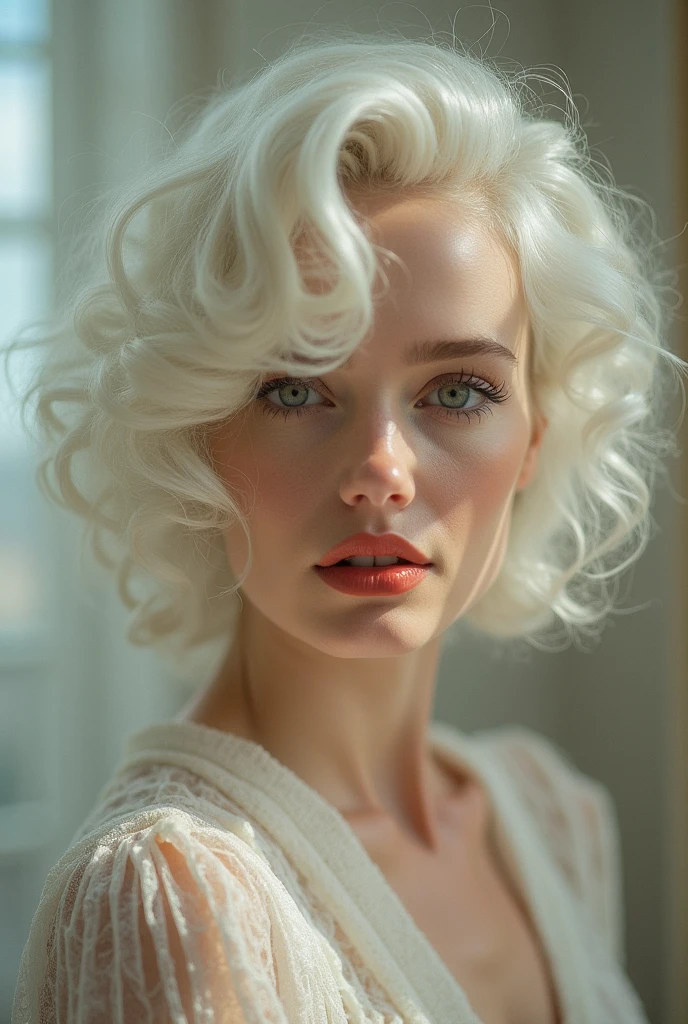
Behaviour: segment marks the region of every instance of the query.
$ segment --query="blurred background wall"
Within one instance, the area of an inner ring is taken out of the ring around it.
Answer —
[[[244,80],[310,24],[345,23],[362,31],[395,28],[402,36],[455,35],[481,52],[568,77],[595,156],[609,161],[619,184],[652,203],[668,265],[688,263],[683,229],[688,217],[686,0],[580,0],[575,6],[552,0],[503,0],[499,6],[447,6],[443,0],[353,5],[347,0],[250,0],[13,0],[0,0],[0,342],[22,322],[49,309],[58,291],[57,272],[83,206],[132,167],[152,138],[160,138],[172,106],[218,82]],[[623,613],[613,618],[593,655],[574,650],[497,662],[488,644],[470,636],[442,662],[434,715],[469,731],[516,721],[539,730],[568,750],[581,770],[603,781],[615,799],[622,831],[628,972],[654,1022],[688,1022],[688,985],[686,736],[688,732],[686,596],[688,528],[686,458],[671,466],[671,489],[658,492],[653,514],[658,527],[624,594]],[[116,762],[127,733],[172,714],[203,679],[175,682],[149,653],[131,648],[123,639],[127,620],[110,586],[95,583],[97,601],[87,600],[77,556],[78,524],[45,503],[34,482],[35,455],[22,433],[0,380],[0,1024],[8,1022],[19,958],[47,871],[58,860]],[[671,346],[687,359],[686,324],[679,318]],[[546,100],[561,107],[561,94],[545,87]]]

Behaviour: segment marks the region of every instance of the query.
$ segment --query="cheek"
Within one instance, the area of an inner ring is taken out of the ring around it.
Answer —
[[[500,429],[492,433],[484,432],[476,439],[475,444],[463,446],[460,452],[448,453],[437,476],[437,482],[444,492],[443,501],[448,505],[457,504],[467,510],[471,518],[476,517],[483,521],[493,515],[497,516],[514,489],[520,474],[526,450],[527,432],[524,425],[515,422],[511,430]],[[480,523],[476,521],[475,526],[479,528]]]
[[[525,438],[517,433],[505,438],[503,432],[493,443],[481,445],[469,454],[465,450],[460,460],[455,460],[450,470],[441,475],[443,493],[437,503],[445,510],[441,517],[444,521],[449,574],[454,576],[449,603],[449,621],[462,614],[488,589],[500,570],[508,542],[513,498],[525,452]]]
[[[301,451],[298,447],[272,448],[267,444],[262,449],[262,457],[251,461],[243,470],[250,477],[256,498],[255,520],[257,529],[267,520],[277,523],[302,518],[305,511],[322,504],[324,467],[320,467],[311,442]]]
[[[231,441],[226,437],[213,445],[214,472],[239,504],[251,533],[254,566],[258,549],[269,565],[284,548],[284,531],[289,522],[303,519],[304,513],[322,503],[322,475],[313,457],[312,446],[302,452],[293,447],[282,449],[246,431]],[[225,545],[232,570],[237,576],[243,572],[249,553],[245,532],[239,523],[225,531]]]

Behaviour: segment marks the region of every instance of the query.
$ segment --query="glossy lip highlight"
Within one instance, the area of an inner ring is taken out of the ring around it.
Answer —
[[[361,532],[352,536],[336,545],[324,556],[318,566],[323,567],[331,566],[343,559],[358,556],[380,556],[389,555],[399,557],[417,565],[429,565],[433,564],[424,554],[409,541],[396,533],[387,533],[380,535],[376,535],[365,532]]]

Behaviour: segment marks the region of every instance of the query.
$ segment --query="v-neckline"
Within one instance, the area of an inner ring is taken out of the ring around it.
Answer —
[[[407,1024],[483,1024],[463,989],[343,815],[318,792],[255,741],[186,719],[174,719],[144,728],[129,736],[120,770],[133,762],[164,763],[168,751],[174,764],[183,764],[231,794],[233,778],[239,780],[239,802],[293,859],[321,899],[332,907],[366,961],[381,966],[381,983],[387,986]],[[451,767],[464,771],[481,784],[488,799],[494,837],[538,937],[555,989],[564,1024],[592,1020],[578,1002],[576,978],[570,974],[571,957],[581,959],[580,938],[569,913],[555,913],[567,896],[534,828],[525,822],[525,812],[505,771],[498,766],[480,741],[443,722],[433,721],[428,728],[433,751]],[[220,779],[215,767],[229,773],[230,779]]]

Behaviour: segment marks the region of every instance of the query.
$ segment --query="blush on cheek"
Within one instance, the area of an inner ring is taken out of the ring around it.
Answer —
[[[489,482],[489,489],[495,496],[497,501],[499,495],[510,492],[516,485],[522,470],[527,455],[529,434],[526,421],[520,419],[516,422],[508,425],[508,429],[500,432],[483,456],[483,474]]]
[[[476,544],[482,551],[485,559],[483,584],[480,589],[481,594],[486,591],[499,573],[508,544],[516,485],[522,469],[525,452],[524,444],[515,438],[489,461],[479,493],[476,510],[478,515],[479,535],[476,539]]]
[[[484,479],[480,487],[481,501],[481,510],[484,516],[489,518],[493,515],[499,513],[505,502],[511,498],[513,490],[520,472],[521,462],[513,459],[504,459],[495,463],[490,463],[488,471],[484,475]]]
[[[521,472],[525,453],[525,443],[520,437],[501,434],[493,443],[481,445],[469,454],[464,452],[442,476],[447,488],[444,501],[447,505],[458,498],[470,504],[481,518],[490,517],[497,514],[512,491]]]
[[[489,588],[499,574],[507,547],[511,521],[511,501],[509,497],[509,488],[507,484],[503,486],[484,486],[480,493],[473,495],[473,501],[462,510],[462,514],[448,527],[449,535],[455,538],[454,554],[451,560],[454,567],[454,578],[447,604],[448,622],[452,622],[469,611]]]

